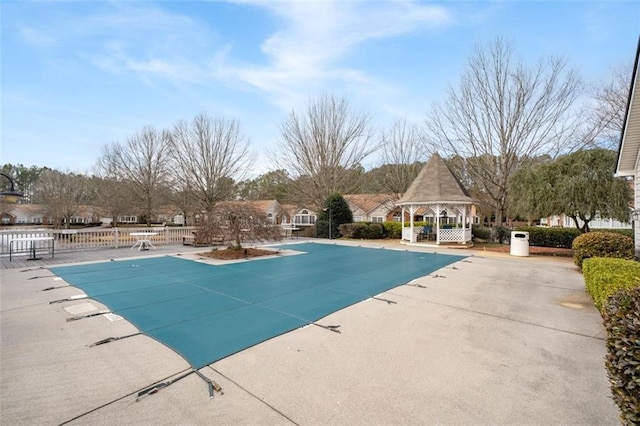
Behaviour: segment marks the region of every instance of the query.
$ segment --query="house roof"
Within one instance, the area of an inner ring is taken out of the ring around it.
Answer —
[[[396,203],[397,205],[420,204],[452,203],[467,204],[476,204],[476,202],[458,180],[438,153],[434,153],[418,174],[406,192]]]
[[[47,213],[45,207],[39,204],[14,204],[4,210],[11,214],[15,217],[21,216],[25,217],[26,216],[43,215]]]
[[[311,205],[306,205],[282,204],[281,207],[289,216],[293,216],[299,212],[303,210],[307,210],[311,213],[316,213],[320,210],[316,207]]]
[[[274,199],[270,200],[258,200],[248,201],[249,205],[257,209],[265,212],[274,206],[277,207],[279,206],[279,203]]]
[[[367,213],[372,211],[383,204],[389,205],[388,206],[391,211],[395,206],[395,197],[391,194],[346,194],[342,196],[347,202],[352,204]]]
[[[217,204],[219,207],[242,206],[247,206],[253,209],[266,213],[272,208],[274,207],[279,211],[280,204],[274,199],[272,200],[246,200],[226,201],[222,201]]]
[[[640,149],[640,100],[639,73],[640,63],[640,38],[639,38],[633,70],[626,111],[618,152],[618,156],[616,168],[616,176],[631,176],[635,174],[636,163]]]

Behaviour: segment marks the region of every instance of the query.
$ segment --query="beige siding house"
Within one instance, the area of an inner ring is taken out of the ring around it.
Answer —
[[[396,207],[395,204],[394,196],[390,194],[345,194],[343,197],[348,204],[353,216],[353,222],[380,222],[393,221],[394,211]]]

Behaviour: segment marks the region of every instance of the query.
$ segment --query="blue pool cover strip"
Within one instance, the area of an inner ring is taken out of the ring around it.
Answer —
[[[127,319],[143,333],[170,347],[186,359],[195,370],[261,342],[318,320],[334,312],[430,273],[466,257],[440,254],[310,243],[300,243],[279,248],[300,251],[304,254],[220,265],[213,265],[170,256],[51,268],[52,272],[83,291],[91,298],[105,305],[113,312]]]

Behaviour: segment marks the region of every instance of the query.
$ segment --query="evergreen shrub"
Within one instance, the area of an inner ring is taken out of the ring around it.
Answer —
[[[575,228],[549,227],[521,227],[516,230],[529,232],[529,243],[531,246],[561,248],[572,248],[573,240],[580,235],[580,231]]]
[[[340,224],[339,229],[340,235],[346,238],[363,239],[380,239],[384,237],[384,230],[383,225],[380,223],[356,222],[358,223]]]
[[[472,225],[472,236],[477,239],[488,240],[490,239],[491,235],[491,229],[487,227],[485,227],[481,225]]]
[[[502,244],[502,243],[510,240],[510,232],[509,228],[502,226],[497,226],[493,228],[493,237],[497,243]]]
[[[613,399],[620,409],[620,420],[623,425],[640,425],[640,286],[629,290],[624,290],[617,293],[609,299],[603,315],[605,327],[607,331],[607,354],[605,360],[605,364],[610,382]]]
[[[384,237],[391,239],[400,239],[402,236],[402,222],[385,222],[382,224],[383,228]]]
[[[619,229],[615,228],[609,229],[599,229],[593,228],[589,231],[594,232],[608,232],[620,234],[633,238],[634,236],[633,229],[629,228],[630,229]]]
[[[584,260],[593,257],[606,257],[628,259],[634,259],[634,243],[632,238],[617,233],[605,232],[589,232],[578,236],[574,239],[572,247],[574,251],[574,263],[581,268]]]
[[[596,307],[602,312],[605,308],[607,299],[619,291],[636,287],[640,285],[637,280],[640,279],[640,263],[630,260],[623,259],[594,257],[585,260],[583,264],[583,273],[586,289],[593,300]]]

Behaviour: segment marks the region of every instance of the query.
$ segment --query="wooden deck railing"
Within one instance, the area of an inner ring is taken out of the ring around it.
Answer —
[[[116,248],[133,246],[139,238],[129,234],[137,232],[147,232],[158,233],[148,237],[154,245],[164,245],[182,243],[182,236],[192,235],[196,227],[143,227],[111,228],[93,228],[64,230],[58,229],[38,229],[4,230],[0,231],[0,254],[9,254],[9,240],[20,238],[53,237],[56,251],[105,248]],[[14,242],[14,250],[22,251],[28,249],[26,241]],[[36,240],[36,248],[40,248],[37,244],[45,244]]]

